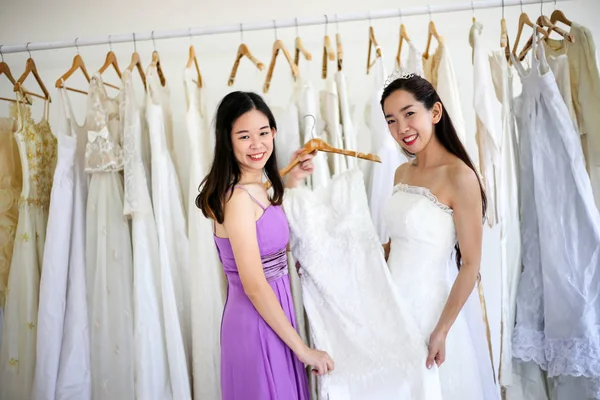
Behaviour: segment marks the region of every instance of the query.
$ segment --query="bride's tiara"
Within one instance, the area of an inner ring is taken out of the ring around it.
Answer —
[[[397,79],[409,79],[415,76],[415,74],[414,73],[410,73],[403,71],[397,70],[392,73],[392,74],[388,76],[384,83],[384,89]]]

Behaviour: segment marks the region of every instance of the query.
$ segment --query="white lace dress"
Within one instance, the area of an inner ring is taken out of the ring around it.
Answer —
[[[161,85],[156,67],[151,66],[147,72],[146,118],[149,130],[151,154],[152,198],[158,235],[158,245],[160,258],[163,310],[165,318],[166,342],[170,375],[174,398],[178,400],[186,400],[191,398],[190,372],[191,368],[191,330],[189,258],[188,254],[189,248],[184,207],[181,198],[181,191],[176,171],[167,143],[170,108],[168,91]]]
[[[220,329],[227,288],[225,278],[214,242],[212,224],[195,205],[195,201],[200,183],[207,173],[212,158],[211,133],[209,129],[205,107],[201,97],[202,91],[194,81],[195,70],[190,68],[185,70],[184,76],[187,104],[186,120],[188,141],[190,145],[190,178],[187,188],[188,202],[190,206],[188,212],[188,235],[190,243],[190,270],[191,276],[192,338],[193,389],[195,399],[221,399],[220,372]]]
[[[336,368],[332,373],[321,378],[319,384],[319,398],[333,400],[396,399],[442,400],[437,366],[428,371],[424,364],[427,356],[426,337],[421,333],[408,308],[397,296],[376,232],[369,215],[362,171],[354,168],[334,177],[328,187],[311,191],[302,187],[286,191],[283,205],[290,225],[290,244],[293,255],[299,261],[304,302],[315,347],[328,352],[335,362]]]
[[[567,107],[558,89],[554,76],[546,61],[544,48],[534,40],[530,69],[526,70],[518,60],[514,63],[521,77],[523,91],[516,104],[520,153],[520,191],[521,229],[523,241],[523,270],[517,296],[517,315],[513,341],[513,357],[523,361],[534,361],[552,377],[561,376],[586,377],[590,397],[600,397],[600,302],[600,215],[594,201],[592,187],[586,169],[579,137],[574,127]]]
[[[91,80],[88,93],[87,123],[88,139],[85,151],[85,169],[91,176],[87,201],[86,252],[87,291],[90,328],[90,337],[92,392],[92,399],[135,398],[134,375],[133,289],[131,235],[128,221],[123,214],[124,192],[121,172],[123,168],[123,135],[118,100],[108,96],[100,75],[96,73]]]
[[[419,333],[428,338],[437,324],[458,271],[452,254],[457,239],[455,229],[452,209],[438,201],[436,197],[426,188],[399,184],[394,187],[394,194],[386,205],[385,216],[390,232],[391,244],[388,264],[399,294],[402,306],[411,311],[411,315],[417,322]],[[488,400],[500,398],[495,386],[490,357],[487,348],[481,310],[478,306],[478,301],[472,305],[474,298],[472,294],[470,301],[460,313],[447,336],[446,345],[446,360],[439,370],[444,400]],[[475,309],[475,318],[469,319],[465,314],[466,307]]]

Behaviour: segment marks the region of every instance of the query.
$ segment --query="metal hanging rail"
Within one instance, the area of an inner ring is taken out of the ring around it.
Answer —
[[[270,30],[274,28],[281,28],[324,24],[328,22],[348,22],[422,15],[428,15],[471,10],[535,4],[556,6],[556,2],[575,1],[573,0],[480,0],[453,4],[424,6],[367,12],[326,15],[315,17],[291,18],[253,23],[225,25],[139,33],[138,32],[87,38],[79,38],[63,41],[29,43],[22,45],[0,45],[0,53],[4,54],[77,47],[112,44],[118,43],[189,37],[195,36],[261,30]]]

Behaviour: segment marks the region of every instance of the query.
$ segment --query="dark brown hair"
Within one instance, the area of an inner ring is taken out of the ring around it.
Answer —
[[[266,116],[269,121],[270,129],[277,129],[275,119],[271,111],[259,94],[251,92],[235,91],[226,95],[219,104],[215,117],[215,136],[216,136],[213,161],[208,173],[199,186],[199,194],[194,202],[206,218],[212,218],[221,225],[224,220],[224,204],[233,194],[232,187],[239,183],[241,175],[240,168],[233,152],[232,137],[232,127],[236,120],[244,114],[252,110],[257,110]],[[273,204],[278,205],[282,203],[284,188],[277,166],[275,143],[273,143],[273,151],[266,163],[264,171],[273,188],[273,194],[269,201]]]
[[[382,108],[386,99],[395,91],[402,90],[409,92],[430,111],[436,102],[442,103],[442,115],[440,121],[435,125],[434,133],[437,139],[445,149],[463,161],[469,168],[473,170],[478,179],[482,201],[482,205],[483,219],[485,219],[487,204],[487,198],[481,181],[472,161],[458,136],[450,117],[439,96],[429,81],[417,75],[407,78],[398,78],[392,82],[384,89],[380,103]],[[458,243],[455,245],[456,253],[456,262],[459,269],[462,261],[460,249]],[[414,158],[415,155],[405,151],[410,158]]]

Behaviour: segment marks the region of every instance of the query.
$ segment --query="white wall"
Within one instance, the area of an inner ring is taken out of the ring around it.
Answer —
[[[108,0],[93,2],[70,0],[0,0],[0,44],[8,45],[125,33],[261,21],[275,18],[287,18],[403,7],[422,6],[423,0],[371,0],[367,3],[356,0],[253,1],[223,0],[210,4],[180,0],[159,1],[125,0]],[[470,11],[433,16],[439,33],[443,35],[452,53],[468,130],[473,132],[471,47],[467,44],[472,15]],[[227,82],[240,38],[238,33],[193,38],[201,65],[206,89],[205,97],[212,106],[228,91]],[[350,95],[356,107],[364,107],[371,81],[365,72],[367,49],[368,21],[339,24],[339,31],[342,35],[345,55],[344,68],[349,79]],[[184,102],[182,71],[185,65],[190,38],[156,41],[167,80],[171,87],[175,116],[182,119]],[[495,350],[499,333],[499,265],[498,230],[486,229],[482,267]],[[75,48],[33,53],[39,72],[54,96],[50,121],[57,127],[58,103],[53,82],[70,67]],[[596,42],[600,41],[600,28],[597,23],[600,12],[600,0],[575,0],[557,4],[569,18],[592,29]],[[373,25],[389,71],[393,69],[398,37],[398,18],[374,20]],[[315,84],[320,85],[320,67],[324,26],[300,27],[300,34],[306,47],[313,53],[312,77]],[[285,105],[291,93],[292,82],[289,70],[280,59],[268,98],[274,103]],[[484,37],[490,49],[499,45],[501,8],[475,11],[476,19],[484,24]],[[268,65],[274,35],[273,31],[245,32],[245,41],[257,57]],[[245,59],[239,70],[236,88],[261,91],[265,73],[259,73]],[[425,47],[428,16],[404,17],[408,34],[420,49]],[[109,46],[81,47],[80,52],[91,72],[101,66]],[[4,55],[15,75],[20,76],[28,53]],[[512,6],[505,9],[510,37],[514,37],[521,8]],[[122,66],[128,66],[133,43],[112,45]],[[292,49],[295,36],[295,28],[278,29],[278,36]],[[150,61],[152,42],[138,42],[137,47],[147,65]],[[85,97],[71,93],[73,101],[82,121]],[[523,7],[533,20],[540,10],[540,5],[529,5]],[[4,79],[0,79],[0,97],[11,93]],[[432,5],[462,2],[466,0],[430,0]],[[543,10],[548,15],[554,7],[551,0],[547,0]],[[73,80],[72,85],[85,89],[83,80]],[[329,31],[332,36],[336,33],[336,23],[330,23]],[[107,82],[117,82],[113,72],[107,75]],[[41,115],[41,109],[36,109],[37,115]]]

